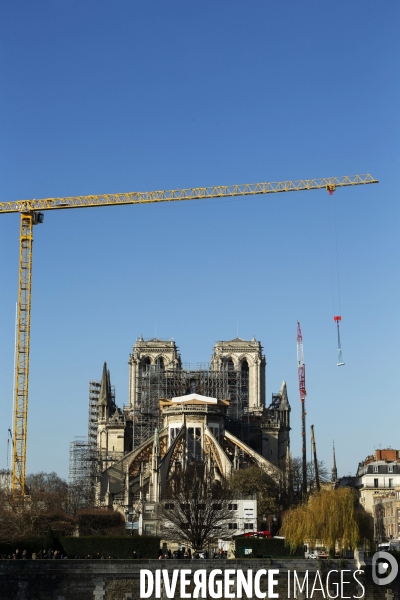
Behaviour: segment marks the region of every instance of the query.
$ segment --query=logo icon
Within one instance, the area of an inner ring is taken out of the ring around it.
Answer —
[[[394,581],[398,573],[398,564],[395,558],[389,552],[379,551],[373,555],[372,562],[372,577],[374,583],[381,586],[386,585]]]

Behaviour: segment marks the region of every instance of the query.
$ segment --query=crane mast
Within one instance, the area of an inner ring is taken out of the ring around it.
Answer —
[[[306,443],[306,419],[305,400],[306,396],[305,375],[304,350],[300,322],[297,322],[297,351],[298,373],[299,389],[301,405],[302,438],[302,491],[303,499],[305,499],[307,492],[307,466]]]
[[[292,180],[277,182],[233,185],[144,192],[135,192],[68,197],[57,197],[35,200],[17,200],[0,203],[0,214],[13,213],[20,213],[20,248],[17,326],[16,376],[14,404],[14,437],[12,471],[12,491],[13,497],[18,495],[24,498],[26,457],[29,368],[31,299],[33,226],[44,221],[42,211],[49,210],[166,202],[242,196],[249,196],[305,190],[325,189],[331,194],[336,188],[343,187],[379,183],[370,174],[349,176],[306,180]],[[304,425],[303,447],[305,453],[305,423]],[[302,485],[306,488],[306,474]]]
[[[20,262],[17,319],[17,342],[15,366],[15,390],[14,409],[12,478],[11,483],[12,490],[24,490],[25,482],[26,454],[28,397],[29,369],[30,333],[31,299],[32,261],[33,231],[33,226],[43,221],[42,213],[30,212],[21,214],[20,223]]]

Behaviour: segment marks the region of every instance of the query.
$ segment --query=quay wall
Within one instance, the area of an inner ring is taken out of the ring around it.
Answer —
[[[327,597],[326,578],[328,571],[346,569],[345,581],[351,581],[345,587],[344,597],[356,597],[368,600],[400,600],[398,577],[390,587],[373,585],[370,565],[363,566],[364,573],[356,575],[366,590],[364,596],[360,586],[352,575],[358,569],[355,561],[349,560],[344,564],[334,560],[320,562],[302,559],[283,559],[205,560],[79,560],[0,560],[0,600],[140,600],[140,569],[154,570],[167,568],[170,574],[174,569],[191,569],[192,573],[199,569],[206,569],[208,573],[215,569],[251,570],[255,572],[261,569],[279,569],[278,584],[274,591],[279,593],[279,598],[293,597],[293,571],[301,581],[308,570],[309,593],[302,598],[311,597],[315,600],[319,600]],[[318,570],[325,591],[317,590],[310,596],[312,586]],[[334,596],[335,584],[340,582],[340,573],[331,573],[328,588]],[[263,577],[261,581],[261,591],[266,591],[268,599],[267,578]],[[291,575],[291,585],[290,596],[288,589],[288,569]],[[180,598],[179,586],[174,598]],[[193,583],[188,587],[187,592],[193,589]]]

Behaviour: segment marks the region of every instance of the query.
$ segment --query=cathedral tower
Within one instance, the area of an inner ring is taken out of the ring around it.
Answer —
[[[229,378],[229,372],[241,373],[241,381],[240,385],[242,394],[246,393],[247,397],[246,401],[249,412],[257,411],[261,409],[265,406],[265,374],[266,364],[265,357],[262,352],[263,349],[260,342],[253,337],[251,341],[247,341],[240,338],[236,338],[229,341],[220,341],[216,342],[211,360],[211,369],[218,370],[227,370]],[[232,384],[229,384],[231,389],[231,395],[235,393],[233,386],[237,384],[237,376],[234,382],[232,376]]]
[[[129,360],[129,406],[133,407],[137,405],[139,394],[138,386],[139,374],[149,372],[157,369],[174,370],[181,367],[181,359],[176,345],[174,340],[163,340],[156,338],[145,341],[141,335],[134,344],[133,351],[130,355]]]

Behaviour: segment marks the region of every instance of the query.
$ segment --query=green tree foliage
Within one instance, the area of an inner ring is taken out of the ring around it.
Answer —
[[[256,495],[257,499],[257,510],[260,521],[265,516],[273,515],[279,513],[282,507],[280,501],[280,491],[277,485],[267,473],[261,468],[257,466],[252,466],[246,469],[241,469],[235,472],[230,480],[230,486],[232,490],[232,495],[239,494],[246,496]]]
[[[355,491],[348,488],[322,490],[311,495],[308,502],[286,512],[283,517],[283,524],[279,533],[284,536],[291,549],[296,548],[305,542],[309,542],[312,546],[316,545],[317,540],[322,542],[329,551],[333,552],[337,546],[341,550],[354,549],[367,539],[371,540],[373,536],[373,531],[370,520],[363,509],[358,505]]]

